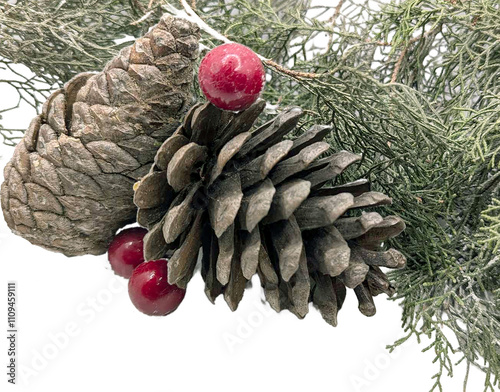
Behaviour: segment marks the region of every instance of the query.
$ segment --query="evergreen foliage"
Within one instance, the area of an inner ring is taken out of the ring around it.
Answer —
[[[207,24],[230,40],[245,44],[267,59],[269,77],[264,96],[271,106],[301,105],[308,114],[303,126],[313,123],[333,123],[335,128],[330,140],[333,150],[345,149],[364,154],[358,170],[373,182],[375,188],[394,198],[393,212],[406,220],[408,229],[394,244],[408,256],[409,267],[391,274],[397,285],[397,299],[402,299],[403,322],[408,334],[397,346],[412,336],[429,336],[433,342],[425,349],[434,350],[438,367],[433,390],[442,390],[441,378],[454,372],[450,354],[459,350],[467,364],[477,366],[485,372],[485,391],[494,391],[500,382],[500,6],[497,0],[403,0],[390,2],[342,0],[327,7],[312,7],[308,1],[264,0],[206,0],[189,3]],[[18,75],[17,81],[0,81],[16,88],[21,99],[38,106],[48,91],[81,70],[97,70],[120,48],[115,40],[137,35],[156,22],[160,13],[182,7],[175,1],[62,1],[56,7],[49,1],[21,0],[14,6],[0,1],[0,41],[5,42],[0,49],[0,67],[16,70],[14,63],[25,64],[36,75],[31,80]],[[206,33],[201,42],[209,48],[221,43]],[[10,140],[13,136],[0,128],[2,135]],[[458,343],[457,348],[448,331],[452,330]]]

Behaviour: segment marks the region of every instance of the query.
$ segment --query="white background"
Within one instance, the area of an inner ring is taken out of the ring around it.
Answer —
[[[427,392],[435,382],[430,377],[437,371],[433,351],[421,352],[429,340],[419,346],[413,338],[391,355],[384,347],[405,335],[401,327],[401,307],[381,296],[376,298],[377,316],[368,319],[358,312],[355,295],[351,290],[339,317],[339,327],[333,328],[325,323],[318,312],[312,308],[305,320],[299,320],[287,312],[277,314],[261,302],[263,295],[257,278],[252,289],[247,291],[238,311],[232,313],[221,298],[213,305],[206,299],[200,274],[196,275],[190,283],[185,300],[176,312],[164,318],[148,317],[137,311],[129,301],[125,280],[114,275],[108,265],[106,256],[68,258],[36,247],[10,233],[2,216],[0,223],[0,312],[2,321],[0,352],[0,361],[3,370],[0,390],[87,392],[92,389],[128,392],[142,390],[150,392],[191,391],[310,391],[375,392],[384,391]],[[7,281],[16,281],[18,285],[18,385],[6,384],[7,344]],[[3,125],[26,128],[35,112],[25,107],[4,117]],[[465,368],[461,365],[455,369],[455,377],[444,381],[445,391],[461,391]],[[469,380],[469,391],[476,392],[483,391],[483,375],[473,368]],[[12,91],[4,90],[0,92],[0,107],[12,106],[15,99]],[[2,170],[12,154],[13,148],[0,145],[0,166]]]

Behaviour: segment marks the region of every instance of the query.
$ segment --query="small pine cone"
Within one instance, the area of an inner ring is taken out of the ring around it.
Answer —
[[[96,74],[86,73],[78,75],[49,97],[40,115],[33,120],[24,138],[18,145],[10,162],[5,169],[5,180],[1,189],[1,203],[5,219],[12,231],[36,245],[71,256],[86,254],[101,254],[106,252],[108,245],[118,228],[135,220],[136,208],[133,202],[133,184],[148,172],[159,146],[179,126],[179,119],[192,102],[191,87],[194,73],[193,66],[198,54],[199,28],[186,20],[166,16],[149,32],[129,47],[125,48],[107,64],[104,71]]]
[[[310,302],[317,306],[326,321],[333,325],[337,325],[337,313],[343,303],[347,288],[353,288],[358,298],[360,311],[369,317],[376,312],[372,297],[382,293],[393,295],[394,288],[379,267],[400,268],[405,265],[405,256],[393,249],[382,251],[382,243],[405,229],[404,221],[395,216],[382,217],[376,212],[357,212],[361,209],[390,204],[392,200],[383,194],[371,191],[367,180],[332,186],[328,184],[361,157],[346,151],[328,155],[329,144],[322,141],[332,128],[325,126],[314,126],[295,139],[284,139],[297,125],[303,111],[296,107],[287,109],[271,121],[256,129],[250,129],[266,105],[259,101],[241,113],[224,112],[209,104],[198,104],[189,111],[183,123],[159,149],[150,173],[135,185],[135,203],[139,208],[137,221],[149,230],[145,240],[145,259],[170,257],[168,282],[185,288],[194,273],[200,247],[202,251],[202,275],[206,285],[205,293],[212,302],[222,293],[232,311],[237,308],[249,280],[258,272],[268,302],[277,312],[287,308],[301,319],[307,314]]]

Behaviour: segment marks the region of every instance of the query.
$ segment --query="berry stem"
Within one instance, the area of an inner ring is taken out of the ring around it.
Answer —
[[[234,43],[225,36],[214,29],[201,19],[186,0],[179,0],[185,11],[183,12],[170,5],[166,6],[170,11],[177,15],[184,14],[183,16],[199,26],[203,30],[214,38],[225,43]],[[263,63],[281,73],[297,78],[301,78],[314,79],[323,76],[322,74],[304,72],[291,70],[257,53],[256,54]]]

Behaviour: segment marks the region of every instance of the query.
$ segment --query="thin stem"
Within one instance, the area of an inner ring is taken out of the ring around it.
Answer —
[[[339,17],[341,9],[343,5],[345,0],[339,0],[339,1],[332,16],[329,21],[333,27],[334,26],[335,26],[337,18]],[[329,50],[333,43],[334,36],[333,31],[331,35],[330,33],[330,36],[328,44],[326,48],[326,52],[327,54]]]
[[[233,42],[222,34],[217,31],[210,26],[198,16],[191,6],[188,4],[186,0],[180,0],[182,6],[192,22],[196,23],[199,27],[214,38],[221,41],[225,43],[231,43]],[[323,74],[313,73],[307,72],[303,72],[291,70],[279,64],[274,61],[263,56],[257,53],[257,55],[261,61],[270,67],[280,72],[296,78],[306,78],[313,79],[318,78],[325,75]]]
[[[406,46],[401,52],[395,65],[394,70],[391,77],[391,83],[395,83],[397,79],[397,77],[401,67],[401,65],[405,57],[408,50],[409,46]]]

